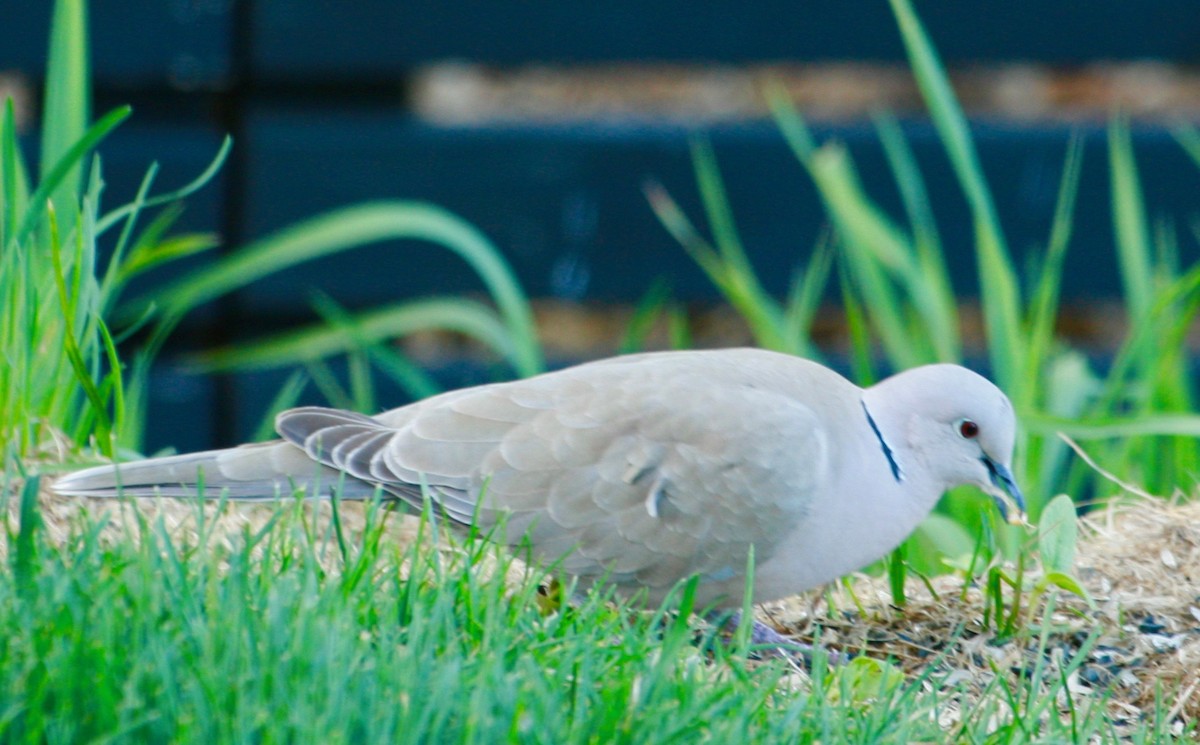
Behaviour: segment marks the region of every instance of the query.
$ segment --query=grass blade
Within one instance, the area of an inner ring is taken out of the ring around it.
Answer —
[[[104,399],[92,378],[79,346],[72,320],[76,312],[73,301],[68,294],[63,267],[56,212],[52,207],[48,207],[47,212],[51,253],[53,263],[55,284],[64,325],[63,339],[64,349],[76,380],[90,403],[95,423],[95,433],[98,446],[106,457],[112,457],[112,423]]]
[[[671,305],[671,292],[667,283],[661,279],[655,281],[638,302],[627,324],[618,347],[620,355],[644,350],[657,320],[665,314]]]
[[[822,355],[811,339],[810,330],[823,297],[833,268],[835,255],[831,242],[827,237],[818,242],[806,266],[793,277],[782,320],[782,335],[794,345],[797,354],[810,359],[820,359]]]
[[[777,303],[761,288],[738,240],[715,160],[707,145],[699,141],[693,141],[693,164],[700,184],[706,212],[712,225],[718,245],[717,250],[702,236],[668,192],[659,184],[649,181],[642,187],[647,199],[659,221],[709,277],[726,299],[746,320],[757,344],[765,348],[795,353],[796,349],[782,332],[782,316]]]
[[[1063,266],[1073,227],[1074,210],[1082,166],[1083,151],[1081,138],[1073,136],[1067,149],[1049,238],[1039,277],[1030,301],[1028,336],[1028,349],[1024,374],[1031,379],[1039,374],[1045,364],[1053,340],[1054,324],[1057,313]]]
[[[1139,325],[1145,321],[1152,305],[1155,291],[1153,270],[1151,266],[1154,254],[1143,204],[1143,197],[1133,153],[1129,125],[1124,119],[1112,120],[1108,129],[1108,146],[1111,176],[1111,201],[1114,231],[1127,309],[1132,323]]]
[[[934,345],[936,358],[942,361],[959,361],[962,355],[956,302],[927,192],[915,158],[894,118],[878,113],[874,118],[888,162],[901,196],[912,232],[912,244],[915,255],[914,267],[909,283],[913,301],[917,306]]]
[[[88,152],[92,149],[125,119],[131,112],[130,107],[124,106],[111,111],[103,117],[69,148],[42,179],[37,188],[29,198],[28,207],[16,236],[19,241],[32,232],[43,215],[46,205],[54,194],[59,194],[58,188],[74,171]],[[77,201],[73,196],[70,202],[70,208],[73,212],[77,207]]]
[[[370,243],[397,238],[418,239],[435,243],[458,254],[478,273],[498,307],[507,334],[511,336],[510,358],[519,375],[528,376],[543,371],[544,365],[529,304],[514,276],[493,244],[474,227],[449,212],[435,206],[413,202],[381,201],[343,208],[303,222],[255,242],[220,261],[131,304],[135,312],[159,299],[168,322],[196,306],[289,266]]]
[[[178,201],[190,195],[209,183],[224,164],[232,147],[232,138],[226,136],[215,156],[205,169],[192,181],[177,189],[153,197],[149,197],[139,204],[131,203],[118,208],[103,216],[99,222],[98,232],[102,234],[115,223],[127,217],[133,212]]]
[[[65,235],[73,226],[74,213],[82,182],[81,157],[69,157],[76,143],[83,138],[90,119],[90,73],[87,32],[87,9],[84,0],[57,0],[54,6],[47,66],[41,137],[41,182],[54,184],[53,190],[43,196],[57,203],[61,214],[67,216],[67,222],[60,222],[59,229]],[[60,177],[52,179],[51,175],[55,167],[64,159],[69,165]]]
[[[295,370],[289,376],[268,405],[263,417],[252,438],[251,442],[259,442],[274,438],[276,434],[274,424],[276,415],[285,410],[295,406],[308,382],[302,370]]]
[[[445,329],[460,332],[485,344],[507,359],[515,362],[512,340],[493,309],[479,302],[456,298],[432,298],[387,307],[362,313],[352,318],[358,343],[372,344],[386,338],[393,338],[428,329]],[[323,358],[355,349],[356,339],[347,335],[344,329],[323,324],[287,332],[237,346],[202,352],[189,358],[189,362],[199,370],[258,369],[286,365]]]
[[[0,114],[0,249],[7,247],[10,241],[15,239],[18,222],[26,207],[28,196],[28,179],[18,147],[13,99],[10,97],[5,100],[3,110]]]
[[[889,0],[897,20],[913,73],[956,175],[964,191],[974,219],[977,257],[982,303],[994,373],[1000,384],[1015,401],[1026,402],[1028,383],[1021,374],[1022,349],[1019,287],[991,196],[966,121],[938,56],[908,0]]]
[[[787,341],[780,332],[781,322],[778,305],[761,286],[740,241],[717,161],[710,143],[702,138],[692,138],[692,152],[694,169],[711,230],[732,292],[730,300],[746,318],[761,346],[787,352]]]

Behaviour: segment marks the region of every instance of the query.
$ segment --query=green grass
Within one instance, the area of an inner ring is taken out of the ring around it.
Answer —
[[[227,536],[199,509],[194,539],[175,538],[162,519],[125,522],[107,535],[104,520],[79,516],[67,537],[52,542],[38,526],[35,480],[24,489],[22,520],[8,523],[8,565],[0,581],[0,742],[513,742],[580,743],[635,742],[808,742],[839,743],[1113,741],[1117,733],[1104,716],[1102,696],[1061,717],[1054,699],[1064,684],[1055,670],[1039,668],[1025,680],[999,676],[978,699],[968,699],[963,686],[941,684],[945,671],[907,680],[885,663],[867,660],[831,670],[818,660],[810,680],[797,677],[782,661],[750,663],[743,652],[713,643],[712,632],[690,617],[687,585],[663,609],[640,611],[595,592],[557,609],[538,593],[537,574],[509,572],[513,559],[485,541],[451,542],[439,552],[422,540],[403,547],[384,535],[384,511],[370,509],[361,536],[340,531],[336,521],[317,521],[294,503],[279,504],[264,527]],[[1159,741],[1164,725],[1149,711],[1145,723],[1121,732],[1137,741]],[[944,731],[937,717],[956,705],[963,707],[963,720]]]
[[[133,201],[106,213],[102,207],[105,187],[101,159],[93,151],[130,113],[129,107],[119,107],[91,122],[86,6],[79,0],[62,0],[55,5],[48,58],[39,165],[34,177],[24,161],[18,144],[12,100],[4,101],[0,117],[0,323],[0,454],[6,464],[89,443],[104,454],[139,446],[146,375],[153,347],[136,353],[125,370],[115,352],[118,335],[108,320],[130,278],[165,262],[202,251],[215,243],[205,235],[165,236],[179,209],[167,206],[151,217],[151,210],[173,204],[204,184],[216,172],[229,146],[222,147],[211,166],[192,183],[156,196],[151,194],[158,168],[151,164]]]

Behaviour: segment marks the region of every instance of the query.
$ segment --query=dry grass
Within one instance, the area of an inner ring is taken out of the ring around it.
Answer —
[[[205,503],[168,499],[148,499],[133,501],[69,498],[42,492],[39,502],[45,537],[50,544],[63,545],[85,525],[101,519],[106,522],[99,539],[107,545],[139,535],[141,521],[153,526],[160,521],[173,540],[184,545],[194,545],[200,540],[202,529],[210,545],[221,546],[231,551],[243,544],[245,536],[257,533],[279,512],[279,506],[273,502]],[[339,514],[346,539],[352,542],[360,541],[366,528],[367,506],[359,501],[339,504]],[[397,514],[388,516],[384,524],[386,539],[401,545],[409,545],[418,535],[418,520]],[[332,509],[330,502],[309,502],[298,506],[305,523],[312,526],[316,535],[324,535],[330,528]],[[11,500],[7,517],[9,526],[17,526],[18,504]],[[0,562],[6,558],[8,535],[6,531],[0,535]],[[333,568],[334,558],[331,554],[328,568]]]
[[[762,609],[781,630],[835,648],[892,659],[913,676],[935,666],[930,682],[943,685],[966,683],[972,691],[983,692],[998,674],[1012,679],[1031,674],[1041,656],[1049,680],[1057,680],[1066,662],[1087,646],[1087,661],[1067,679],[1068,687],[1076,698],[1104,696],[1113,721],[1134,721],[1152,707],[1157,694],[1167,705],[1171,720],[1194,721],[1200,716],[1200,504],[1141,499],[1119,502],[1082,520],[1075,575],[1094,601],[1094,608],[1073,594],[1058,592],[1027,611],[1016,636],[1006,639],[983,625],[985,602],[982,589],[953,576],[934,578],[931,589],[910,581],[906,607],[894,607],[884,578],[859,577],[820,596],[790,599]],[[1027,581],[1035,582],[1038,574],[1027,573]]]

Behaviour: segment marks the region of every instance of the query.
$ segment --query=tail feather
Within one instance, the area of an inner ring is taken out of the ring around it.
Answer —
[[[291,495],[302,490],[307,498],[328,498],[335,489],[343,499],[368,499],[376,492],[376,486],[314,462],[299,448],[286,442],[275,441],[221,450],[207,451],[90,468],[66,475],[52,485],[53,492],[63,496],[108,498],[122,496],[143,497],[147,496],[225,498],[240,500],[265,500]]]

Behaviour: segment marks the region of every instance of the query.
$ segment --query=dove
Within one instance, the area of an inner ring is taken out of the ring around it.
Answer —
[[[1024,500],[1011,472],[1017,421],[1010,400],[987,379],[959,365],[935,364],[903,371],[865,389],[817,362],[756,348],[641,353],[595,361],[525,379],[452,391],[372,416],[338,409],[305,407],[283,411],[276,419],[278,441],[95,467],[64,476],[52,486],[57,494],[84,497],[144,496],[273,499],[301,492],[305,498],[392,499],[420,508],[430,499],[434,513],[458,526],[476,525],[495,539],[527,551],[531,558],[579,578],[582,587],[603,580],[625,594],[641,593],[658,602],[682,579],[696,577],[696,607],[740,608],[752,556],[752,600],[755,604],[801,593],[868,565],[898,546],[932,510],[946,489],[970,483],[992,496],[1002,515],[1023,515]]]

